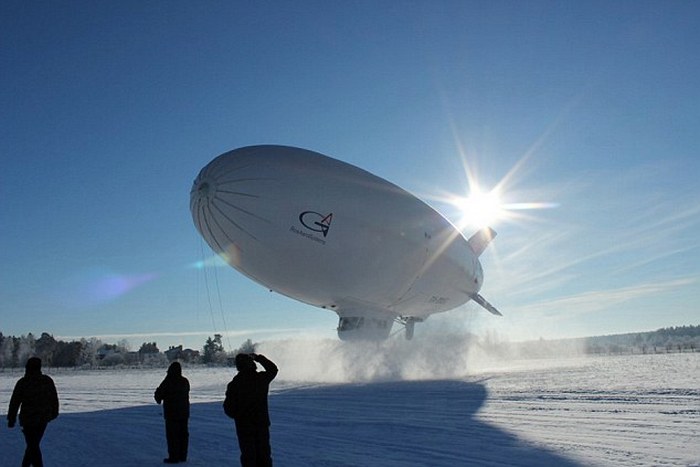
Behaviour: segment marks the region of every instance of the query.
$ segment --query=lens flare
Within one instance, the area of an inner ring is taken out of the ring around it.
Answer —
[[[62,281],[59,288],[56,292],[56,299],[65,305],[78,308],[94,306],[112,301],[126,294],[142,285],[155,279],[156,275],[151,273],[141,274],[121,274],[99,268],[93,268],[76,273],[66,278]]]

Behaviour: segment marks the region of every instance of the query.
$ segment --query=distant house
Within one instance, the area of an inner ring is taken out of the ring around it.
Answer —
[[[179,359],[181,354],[183,351],[183,349],[182,345],[180,345],[176,347],[174,346],[170,346],[168,350],[164,351],[165,354],[169,362],[170,361],[171,362]]]
[[[190,363],[194,362],[198,360],[200,356],[200,352],[189,348],[185,349],[184,350],[182,345],[177,346],[170,346],[170,348],[164,352],[167,358],[170,362],[177,360]]]
[[[200,358],[200,352],[197,350],[195,350],[188,348],[184,350],[181,356],[181,360],[185,361],[186,362],[195,362],[199,360]]]

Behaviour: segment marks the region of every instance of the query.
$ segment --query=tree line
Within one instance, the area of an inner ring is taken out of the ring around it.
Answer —
[[[700,325],[694,325],[663,328],[649,332],[633,333],[591,337],[585,339],[587,353],[599,354],[604,353],[612,354],[621,353],[661,353],[684,352],[694,352],[700,348]]]
[[[38,339],[31,333],[20,336],[5,336],[0,331],[0,368],[22,368],[30,356],[40,357],[45,365],[51,367],[105,367],[122,365],[133,366],[166,366],[170,361],[178,360],[186,363],[216,365],[230,364],[237,353],[242,352],[246,353],[255,352],[257,344],[248,339],[239,348],[229,352],[223,348],[221,333],[207,338],[201,350],[184,349],[180,344],[161,352],[156,342],[144,342],[137,351],[131,351],[129,343],[125,340],[114,343],[105,343],[95,337],[69,341],[57,340],[50,334],[43,331]],[[572,348],[571,344],[589,354],[650,353],[694,352],[700,349],[700,325],[663,328],[649,332],[622,334],[550,341],[536,341],[518,344],[518,354],[535,356],[549,354],[553,348],[557,353],[564,355]],[[496,341],[481,343],[485,346],[501,352],[516,351],[510,348],[516,345]]]
[[[582,354],[603,355],[671,353],[696,352],[700,347],[700,326],[690,326],[667,327],[654,331],[555,340],[543,340],[526,342],[510,345],[517,348],[513,351],[522,356],[539,357]]]
[[[238,352],[254,352],[256,345],[249,339],[231,353],[224,350],[220,333],[207,338],[201,350],[183,349],[182,345],[173,346],[162,352],[156,342],[144,342],[137,351],[132,351],[127,340],[121,340],[116,343],[105,343],[95,337],[69,341],[57,340],[49,333],[43,331],[38,339],[31,333],[20,336],[6,336],[0,331],[0,368],[22,368],[29,357],[35,356],[41,358],[45,366],[54,367],[103,367],[123,365],[134,366],[146,365],[153,366],[165,366],[171,361],[177,360],[189,363],[218,364],[228,364]]]

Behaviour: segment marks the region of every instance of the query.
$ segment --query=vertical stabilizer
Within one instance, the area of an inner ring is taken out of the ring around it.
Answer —
[[[482,253],[497,234],[493,229],[489,227],[485,227],[474,234],[469,238],[468,242],[471,248],[477,257],[481,255]]]

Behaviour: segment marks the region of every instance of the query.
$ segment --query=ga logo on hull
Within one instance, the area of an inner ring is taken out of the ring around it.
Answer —
[[[317,232],[322,234],[324,238],[327,236],[332,219],[333,214],[323,215],[314,211],[304,211],[298,216],[301,223],[305,228],[314,232]]]

